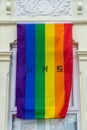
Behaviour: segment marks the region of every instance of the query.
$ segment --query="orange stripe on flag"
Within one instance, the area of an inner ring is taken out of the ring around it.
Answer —
[[[64,24],[56,24],[55,27],[55,65],[56,69],[55,76],[55,117],[58,118],[59,118],[60,113],[64,105],[64,52],[63,54],[64,50]]]

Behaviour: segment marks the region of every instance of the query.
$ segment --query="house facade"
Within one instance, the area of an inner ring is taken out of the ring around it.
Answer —
[[[78,47],[76,51],[76,55],[78,56],[79,60],[79,95],[75,95],[75,97],[79,97],[79,102],[80,114],[79,118],[78,129],[83,130],[87,130],[87,111],[86,113],[87,105],[87,10],[86,3],[87,5],[87,0],[59,0],[61,1],[55,0],[1,0],[0,3],[0,120],[0,129],[3,130],[10,130],[11,127],[13,129],[11,125],[12,125],[10,113],[11,111],[11,104],[12,98],[11,93],[13,90],[11,92],[11,72],[13,53],[12,46],[14,47],[16,43],[17,35],[17,26],[16,28],[17,23],[23,23],[28,22],[30,23],[35,22],[40,23],[38,22],[45,23],[61,23],[69,22],[73,23],[73,37],[74,43],[78,44]]]

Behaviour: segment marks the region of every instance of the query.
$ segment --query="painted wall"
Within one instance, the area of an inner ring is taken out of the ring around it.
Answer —
[[[11,53],[10,50],[10,43],[14,41],[16,38],[16,24],[11,24],[11,20],[15,21],[14,19],[18,20],[17,19],[19,18],[15,18],[14,14],[15,10],[14,8],[14,4],[12,4],[11,9],[12,7],[12,12],[10,12],[14,15],[7,15],[6,12],[6,0],[1,0],[2,7],[0,4],[1,9],[0,7],[0,14],[1,18],[0,19],[0,129],[3,130],[8,130],[8,122],[9,114],[8,116],[9,104],[8,105],[9,97],[9,76],[10,58]],[[80,22],[78,25],[78,23],[73,25],[73,39],[78,42],[79,42],[79,53],[80,71],[80,90],[81,114],[81,118],[82,130],[87,130],[87,110],[87,23]],[[75,17],[74,20],[78,20],[77,21],[80,19],[81,21],[86,13],[85,14],[83,10],[83,15],[79,16]],[[44,19],[48,18],[51,22],[51,20],[58,21],[58,18],[44,17],[43,19]],[[10,24],[4,23],[6,20],[10,21]],[[29,18],[33,20],[32,21],[36,20],[38,18]],[[24,20],[29,21],[28,17]],[[66,20],[67,19],[63,17],[62,20]],[[62,19],[59,17],[60,21]],[[67,17],[68,19],[70,18],[68,17]],[[87,18],[85,18],[83,19],[87,19]],[[42,16],[41,19],[42,21]],[[73,20],[73,16],[72,18]],[[78,19],[76,18],[78,17]],[[38,19],[39,21],[39,18]]]

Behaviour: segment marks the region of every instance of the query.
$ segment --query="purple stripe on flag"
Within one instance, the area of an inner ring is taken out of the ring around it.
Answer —
[[[17,64],[16,79],[16,97],[17,113],[17,117],[20,118],[25,118],[25,93],[26,77],[26,43],[25,45],[26,41],[26,25],[24,24],[18,24],[17,27],[17,39],[18,37],[17,42]]]

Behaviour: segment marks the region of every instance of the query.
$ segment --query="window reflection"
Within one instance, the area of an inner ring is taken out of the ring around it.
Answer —
[[[68,114],[65,119],[54,119],[40,120],[41,119],[37,120],[24,120],[18,119],[15,117],[13,117],[13,130],[77,130],[77,118],[75,114]]]

